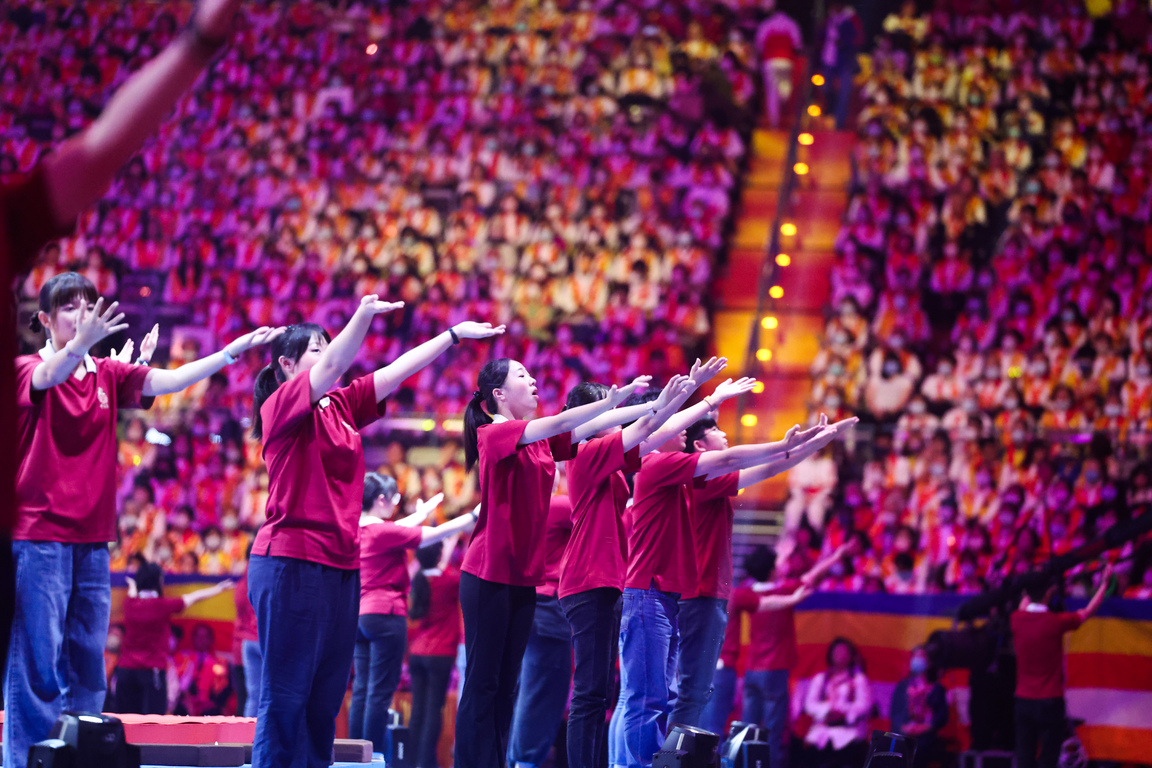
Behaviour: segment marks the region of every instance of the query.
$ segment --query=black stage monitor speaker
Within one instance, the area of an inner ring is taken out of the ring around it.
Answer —
[[[769,768],[769,746],[767,742],[768,729],[747,723],[734,723],[729,733],[729,737],[721,751],[721,768]]]
[[[672,725],[662,748],[653,758],[653,768],[719,768],[720,762],[718,751],[720,744],[720,736],[705,730],[685,725]]]
[[[872,736],[864,768],[912,768],[916,747],[916,739],[889,732],[874,730]]]
[[[381,751],[384,755],[386,763],[393,768],[414,768],[411,758],[411,750],[409,729],[402,724],[402,717],[400,713],[389,709],[389,722],[385,735],[385,743]]]
[[[122,722],[117,718],[103,714],[67,712],[61,715],[53,727],[48,740],[37,743],[29,749],[28,768],[140,768],[140,749],[126,742]]]

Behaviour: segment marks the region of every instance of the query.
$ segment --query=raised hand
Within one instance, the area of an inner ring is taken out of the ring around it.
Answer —
[[[660,410],[666,407],[677,397],[687,391],[691,389],[691,380],[688,375],[679,374],[672,377],[661,392],[659,397],[652,404],[653,410]]]
[[[217,593],[221,593],[235,587],[235,581],[231,579],[226,579],[214,585],[214,589]]]
[[[627,400],[630,396],[647,388],[652,376],[644,375],[638,377],[628,384],[622,387],[612,386],[608,394],[607,399],[609,403],[609,408],[614,408]]]
[[[828,422],[826,414],[821,413],[820,417],[817,424],[805,430],[801,430],[798,425],[786,435],[786,440],[790,439],[789,434],[794,442],[789,443],[789,447],[801,444],[812,438],[822,430],[828,426]]]
[[[749,377],[744,377],[736,380],[729,379],[721,383],[708,398],[718,405],[718,404],[737,396],[752,391],[758,382],[754,379]]]
[[[415,514],[426,517],[432,513],[442,502],[445,495],[441,492],[426,500],[417,500]]]
[[[157,347],[159,334],[159,325],[157,322],[153,327],[145,336],[141,341],[140,354],[140,359],[147,363],[151,361]]]
[[[695,388],[699,388],[704,383],[712,379],[726,368],[728,364],[727,358],[721,358],[713,357],[707,362],[702,364],[699,359],[693,365],[689,375]]]
[[[194,11],[193,22],[195,27],[201,35],[213,41],[223,41],[230,37],[235,13],[241,4],[240,0],[199,0]]]
[[[473,321],[464,321],[452,327],[458,337],[472,339],[482,339],[504,334],[506,330],[505,325],[494,326],[490,323],[481,323]]]
[[[103,307],[103,298],[99,297],[91,310],[84,303],[81,307],[75,335],[71,342],[86,351],[94,345],[105,338],[126,329],[129,325],[123,322],[125,314],[116,312],[119,302],[112,302],[105,311]]]
[[[261,345],[269,343],[286,331],[285,327],[261,327],[234,340],[225,347],[225,352],[235,359],[248,350]]]
[[[359,306],[356,312],[367,313],[372,315],[385,314],[400,309],[404,307],[404,302],[388,302],[380,300],[377,294],[371,294],[363,297]]]
[[[129,338],[125,343],[124,347],[119,352],[114,348],[110,350],[110,358],[129,365],[132,361],[132,353],[134,349],[134,342]]]

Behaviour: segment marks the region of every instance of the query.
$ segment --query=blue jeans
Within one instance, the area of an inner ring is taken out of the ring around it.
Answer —
[[[359,619],[354,654],[354,674],[352,696],[349,708],[349,738],[372,740],[375,750],[382,753],[388,721],[388,712],[394,694],[399,684],[407,642],[407,620],[405,615],[373,614],[362,614]]]
[[[242,651],[242,659],[247,695],[243,716],[248,717],[256,717],[261,693],[261,679],[262,663],[260,647],[258,641],[244,640],[241,647]]]
[[[509,739],[508,762],[512,764],[542,765],[555,741],[564,717],[572,675],[572,653],[571,630],[556,597],[538,597],[532,629],[521,665],[520,682]]]
[[[610,759],[611,765],[635,768],[651,766],[654,753],[661,747],[667,728],[675,691],[677,661],[679,653],[679,595],[652,589],[643,590],[628,588],[623,593],[620,641],[621,694],[622,705],[613,714],[615,741]]]
[[[698,597],[679,601],[681,631],[677,686],[677,698],[669,720],[673,724],[681,724],[696,727],[700,726],[703,712],[712,694],[713,677],[721,651],[728,619],[727,610],[727,600],[710,597]]]
[[[769,730],[770,764],[773,768],[784,768],[787,764],[788,753],[785,747],[789,716],[789,670],[772,670],[770,671],[746,671],[744,678],[744,701],[741,719],[746,722],[757,724]]]
[[[571,628],[574,660],[573,692],[567,730],[568,768],[596,768],[600,766],[605,744],[605,718],[614,680],[614,671],[619,634],[621,590],[606,587],[589,590],[564,597],[560,601]]]
[[[102,712],[107,685],[103,655],[108,631],[111,602],[109,555],[107,544],[69,544],[34,541],[12,541],[11,548],[16,570],[15,610],[4,684],[3,765],[7,768],[25,768],[30,745],[46,738],[62,711]]]
[[[708,704],[705,708],[701,720],[701,727],[709,731],[725,736],[724,730],[729,716],[734,708],[738,676],[735,668],[723,667],[716,670],[713,677],[713,692]]]
[[[328,768],[335,734],[335,720],[344,699],[351,670],[358,615],[360,586],[358,570],[340,569],[294,558],[252,555],[249,566],[249,597],[256,614],[263,667],[252,763],[261,768]]]

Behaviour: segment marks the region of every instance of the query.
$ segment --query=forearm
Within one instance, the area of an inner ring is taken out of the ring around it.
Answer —
[[[453,345],[451,336],[447,331],[403,354],[392,363],[385,367],[376,371],[374,375],[374,381],[377,399],[382,400],[394,391],[402,382],[428,365]]]
[[[1094,615],[1100,608],[1105,597],[1108,585],[1107,580],[1105,580],[1093,596],[1088,604],[1078,612],[1082,621],[1085,621]]]
[[[64,144],[45,160],[47,180],[54,218],[58,224],[69,225],[84,210],[103,195],[116,173],[156,130],[180,98],[198,78],[208,60],[197,48],[191,34],[182,34],[120,87],[110,100],[99,117],[84,131]]]
[[[821,581],[834,564],[842,558],[844,553],[838,549],[837,551],[815,564],[810,570],[801,576],[801,582],[807,586],[811,586]]]
[[[230,363],[222,350],[174,369],[151,369],[146,377],[143,392],[144,396],[156,396],[169,394],[180,391],[214,374]]]
[[[216,587],[209,587],[184,594],[182,597],[186,608],[191,606],[197,603],[215,596],[222,592]]]
[[[430,546],[441,541],[464,531],[474,523],[473,513],[470,512],[433,528],[425,528],[422,534],[421,547]]]
[[[372,316],[369,312],[356,311],[349,323],[331,342],[324,350],[316,364],[309,373],[313,391],[323,393],[333,386],[350,367],[370,327]]]
[[[646,453],[650,452],[677,435],[708,414],[712,409],[707,399],[702,401],[684,410],[671,414],[658,429],[647,438],[642,452]],[[687,397],[677,398],[680,402],[673,401],[677,409]]]
[[[69,352],[67,343],[64,348],[54,353],[48,360],[41,363],[34,369],[32,377],[32,387],[37,390],[45,390],[61,384],[68,379],[83,361],[83,353]]]
[[[432,510],[429,509],[415,512],[397,521],[396,525],[403,527],[414,527],[422,525],[429,516]]]
[[[585,423],[573,430],[573,442],[580,442],[606,429],[637,421],[647,414],[651,412],[651,404],[640,404],[635,406],[619,407],[610,410]]]
[[[707,475],[724,474],[757,466],[781,458],[786,460],[791,458],[791,454],[781,440],[776,442],[734,447],[722,451],[708,452],[717,454],[708,462]]]
[[[766,612],[791,608],[796,606],[799,602],[794,595],[772,595],[761,597],[758,605],[757,612]]]
[[[521,438],[520,443],[522,445],[542,440],[568,432],[573,432],[582,425],[611,409],[611,402],[607,399],[561,412],[554,416],[537,419],[530,421]]]

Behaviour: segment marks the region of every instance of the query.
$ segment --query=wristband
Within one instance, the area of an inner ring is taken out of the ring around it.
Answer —
[[[711,396],[707,396],[703,398],[703,402],[707,405],[710,411],[715,410],[715,406],[714,406],[709,398]]]
[[[63,348],[66,353],[68,357],[75,359],[82,360],[84,359],[84,355],[75,353],[66,343]]]
[[[139,366],[149,366],[150,361],[145,360],[142,356],[137,358],[135,364]]]
[[[455,332],[454,327],[449,327],[448,331],[452,339],[453,345],[459,345],[461,342],[461,340]]]
[[[221,354],[223,355],[227,365],[230,365],[237,362],[237,358],[234,357],[228,352],[226,347],[221,350]]]
[[[786,449],[785,456],[786,460],[789,460],[790,458],[790,450],[788,449]]]

